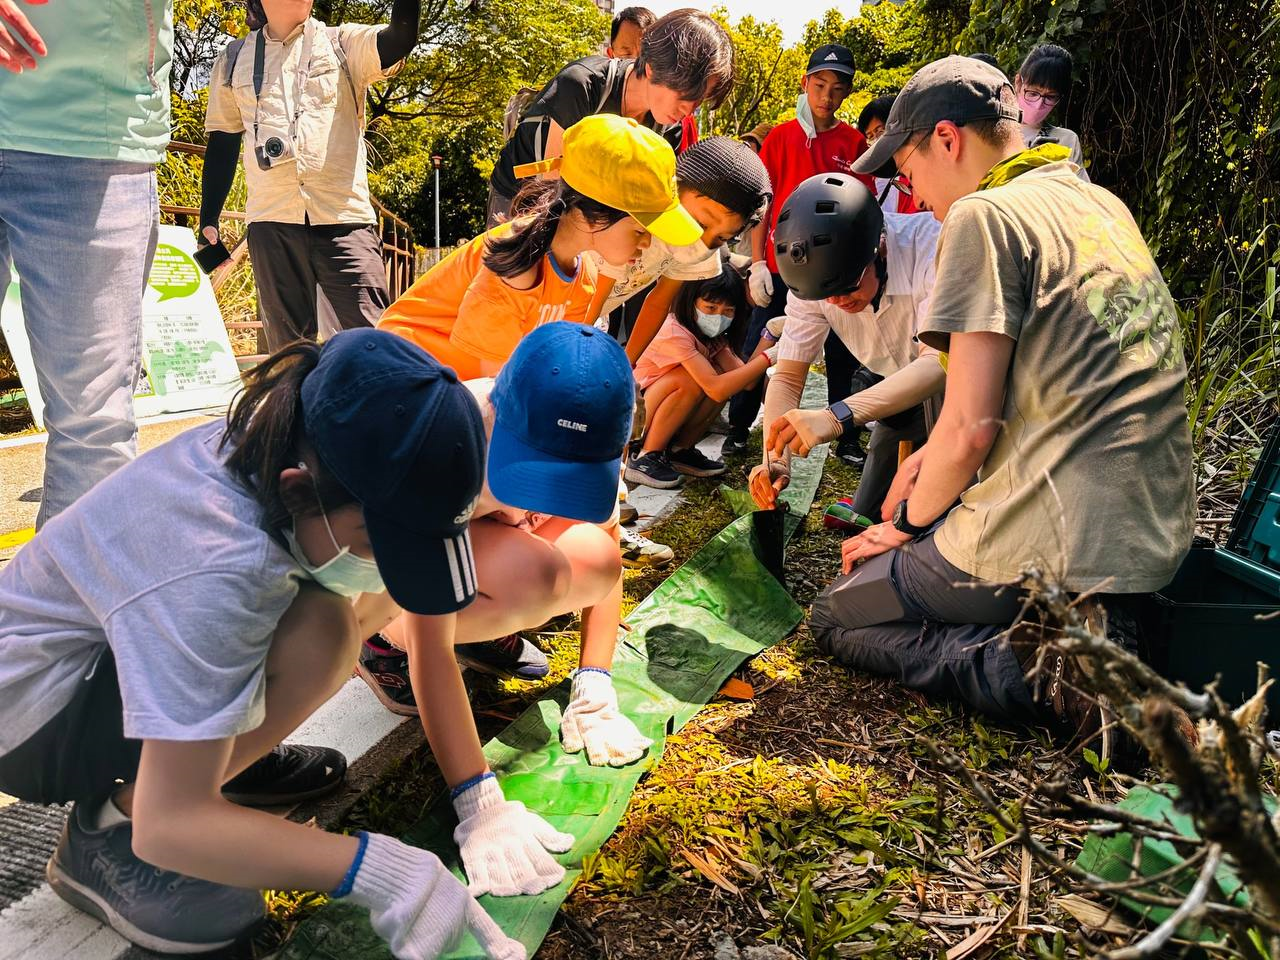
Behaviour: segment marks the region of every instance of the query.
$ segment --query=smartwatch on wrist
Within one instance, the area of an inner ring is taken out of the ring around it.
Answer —
[[[833,415],[840,425],[843,431],[854,424],[854,413],[845,401],[841,400],[829,405],[827,409]]]
[[[908,501],[904,499],[898,503],[893,513],[892,524],[895,529],[914,538],[918,537],[927,532],[931,525],[919,526],[911,524],[907,518],[907,505]]]

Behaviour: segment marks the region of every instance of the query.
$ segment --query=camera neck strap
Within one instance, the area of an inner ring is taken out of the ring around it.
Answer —
[[[302,95],[312,67],[313,46],[316,23],[315,19],[309,18],[305,23],[303,29],[303,44],[295,73],[295,84],[292,113],[289,131],[290,140],[296,142],[296,126],[302,110]],[[266,25],[256,32],[253,71],[253,83],[255,99],[254,133],[256,142],[258,133],[258,114],[265,72]],[[287,55],[287,51],[281,58],[281,72],[283,81],[284,65]]]

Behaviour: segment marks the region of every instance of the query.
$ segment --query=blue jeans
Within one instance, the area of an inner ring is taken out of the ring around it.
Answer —
[[[47,441],[43,497],[36,523],[37,529],[136,454],[137,433],[132,399],[141,364],[141,321],[143,294],[158,235],[158,203],[155,168],[149,164],[74,158],[0,149],[0,293],[9,287],[11,261],[19,276],[23,315],[44,408]]]

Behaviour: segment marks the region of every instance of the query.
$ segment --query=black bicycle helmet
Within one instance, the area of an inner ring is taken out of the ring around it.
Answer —
[[[774,250],[779,272],[788,289],[801,299],[814,301],[850,293],[856,288],[866,268],[877,257],[883,228],[883,215],[878,203],[864,184],[851,176],[840,174],[820,174],[806,180],[795,189],[780,211],[773,234]]]

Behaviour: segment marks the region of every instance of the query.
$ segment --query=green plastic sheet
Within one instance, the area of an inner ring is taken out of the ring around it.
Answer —
[[[618,826],[637,782],[659,761],[667,732],[678,730],[711,699],[739,665],[785,637],[799,624],[804,612],[758,561],[750,533],[749,514],[732,522],[640,603],[627,619],[614,660],[613,675],[620,707],[655,744],[645,759],[624,769],[588,766],[584,754],[565,755],[558,739],[560,717],[569,697],[567,682],[552,690],[483,748],[508,800],[519,800],[577,841],[560,860],[567,866],[565,881],[540,895],[511,898],[482,897],[479,901],[508,935],[523,942],[532,957],[579,874],[583,857],[598,850]],[[283,960],[390,960],[390,950],[369,924],[366,910],[334,900],[303,922],[279,956]],[[435,852],[460,879],[464,875],[452,834],[457,821],[447,796],[400,839]],[[789,536],[811,508],[827,453],[824,445],[793,465],[792,483],[782,496],[790,503]],[[458,949],[447,955],[452,960],[482,960],[484,954],[469,933]],[[805,391],[805,406],[825,403],[825,380],[811,375]]]
[[[1143,837],[1135,874],[1134,837],[1131,833],[1122,832],[1104,837],[1094,834],[1088,836],[1076,861],[1077,866],[1109,882],[1122,883],[1141,877],[1155,876],[1173,868],[1183,861],[1172,842]],[[1118,809],[1165,824],[1168,830],[1190,839],[1198,839],[1192,817],[1177,808],[1178,788],[1170,784],[1137,785],[1116,805]],[[1248,906],[1248,892],[1233,866],[1224,860],[1215,873],[1216,891],[1212,897],[1240,906]],[[1162,923],[1172,914],[1173,908],[1144,904],[1127,897],[1120,897],[1126,907],[1154,924]],[[1178,935],[1184,939],[1217,940],[1221,935],[1210,927],[1189,922],[1179,928]],[[1198,871],[1190,868],[1185,874],[1169,884],[1185,894],[1190,892]],[[1269,797],[1264,799],[1269,813],[1274,813],[1276,804]]]

